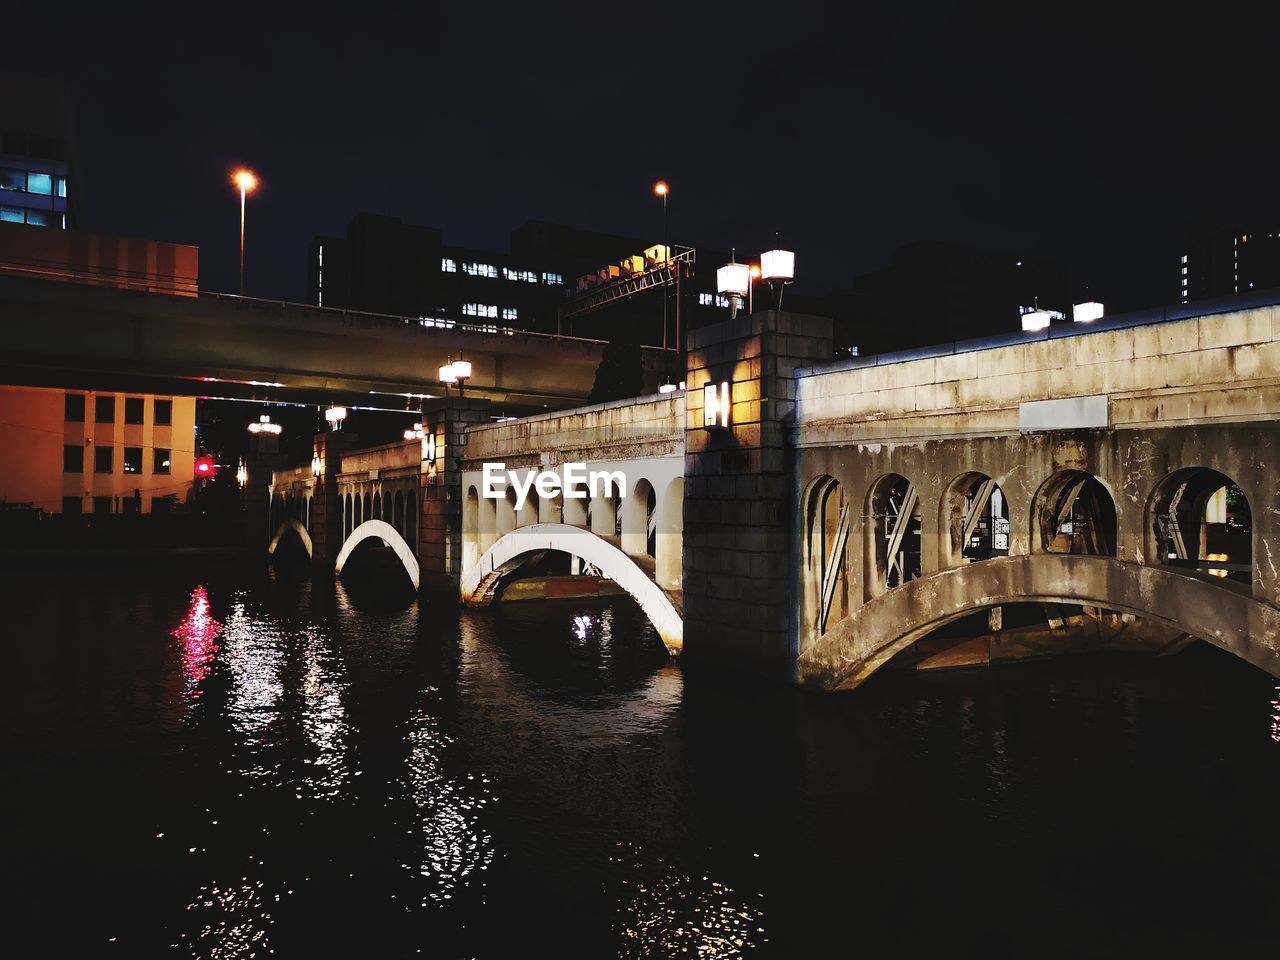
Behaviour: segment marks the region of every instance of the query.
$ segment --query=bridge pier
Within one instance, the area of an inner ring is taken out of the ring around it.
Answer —
[[[742,667],[776,676],[789,676],[796,654],[794,508],[796,497],[791,435],[795,413],[795,370],[831,359],[834,332],[831,319],[769,310],[691,331],[688,340],[683,562],[685,657],[694,665]],[[704,386],[710,382],[730,384],[731,408],[727,428],[704,428]]]
[[[242,523],[241,537],[244,547],[253,552],[261,552],[264,543],[268,543],[276,533],[271,524],[271,503],[273,495],[273,474],[282,464],[278,436],[267,433],[249,434],[248,452],[245,459],[246,480],[241,491]]]
[[[457,597],[462,565],[462,547],[463,511],[462,468],[468,425],[489,423],[491,403],[487,399],[464,397],[447,397],[424,401],[422,409],[424,432],[434,439],[435,460],[427,460],[428,441],[424,440],[420,498],[418,553],[423,589]]]

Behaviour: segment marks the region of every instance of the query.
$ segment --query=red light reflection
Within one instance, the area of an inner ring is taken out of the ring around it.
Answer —
[[[183,643],[182,659],[188,682],[188,690],[199,697],[199,686],[208,673],[218,649],[216,641],[221,632],[222,624],[210,615],[210,605],[205,588],[201,586],[196,588],[191,597],[191,605],[184,619],[173,632],[173,636]]]

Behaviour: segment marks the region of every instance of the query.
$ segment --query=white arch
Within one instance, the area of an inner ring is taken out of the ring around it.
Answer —
[[[477,563],[463,571],[461,579],[461,595],[464,601],[469,601],[484,577],[517,557],[534,551],[551,549],[571,554],[593,565],[624,589],[640,606],[658,631],[663,642],[672,654],[679,652],[683,644],[683,620],[668,596],[632,559],[608,541],[579,527],[555,523],[540,523],[518,529],[501,537],[482,555]]]
[[[313,557],[313,546],[311,538],[305,526],[296,519],[288,518],[281,523],[269,546],[268,553],[274,555],[280,541],[286,532],[292,530],[298,533],[309,557]]]
[[[416,590],[420,584],[420,571],[418,561],[405,541],[392,525],[382,520],[367,520],[359,525],[345,541],[335,563],[335,572],[340,575],[345,563],[355,548],[364,540],[370,537],[380,538],[396,552]]]

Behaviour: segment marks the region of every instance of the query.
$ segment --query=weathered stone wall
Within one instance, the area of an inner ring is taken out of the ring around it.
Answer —
[[[1028,342],[907,359],[865,358],[824,365],[802,372],[797,385],[799,446],[1016,433],[1019,429],[1019,405],[1028,401],[1105,394],[1112,428],[1135,428],[1280,417],[1280,307],[1260,308],[1144,325],[1080,330],[1063,337],[1027,334]]]

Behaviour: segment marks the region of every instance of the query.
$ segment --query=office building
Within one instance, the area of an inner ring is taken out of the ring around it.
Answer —
[[[1177,279],[1180,303],[1271,288],[1280,287],[1280,224],[1225,227],[1201,222],[1194,224],[1188,229],[1185,250],[1179,258]]]
[[[73,225],[77,185],[74,170],[74,146],[69,95],[64,88],[48,80],[2,74],[0,78],[0,221],[63,229]]]

